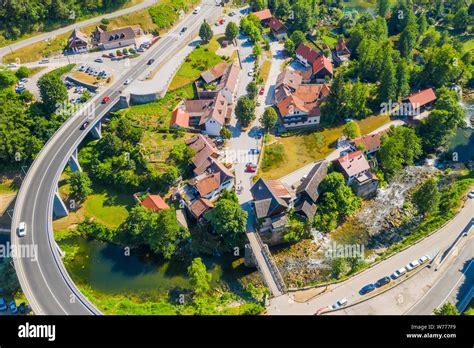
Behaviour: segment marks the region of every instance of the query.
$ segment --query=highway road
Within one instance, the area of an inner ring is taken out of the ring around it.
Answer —
[[[339,283],[330,285],[327,289],[321,288],[305,290],[271,299],[267,314],[302,314],[311,315],[320,309],[333,304],[339,299],[347,298],[350,305],[364,298],[358,293],[362,287],[392,273],[412,261],[426,254],[433,256],[449,248],[461,233],[467,232],[472,224],[474,216],[474,199],[468,199],[459,213],[441,229],[435,232],[428,237],[352,277]],[[425,276],[428,277],[428,273],[422,270],[419,275],[414,275],[412,279],[408,279],[406,283],[412,282],[412,287],[419,290],[415,296],[403,296],[403,303],[397,303],[399,296],[392,296],[391,303],[381,301],[377,302],[383,295],[378,296],[371,300],[335,313],[340,314],[402,314],[411,307],[426,294],[426,291],[436,283],[436,279],[444,274],[432,272],[435,276],[430,277],[431,284],[421,285]],[[450,266],[447,274],[454,273],[460,276],[458,271],[452,271],[464,267],[459,265]],[[451,283],[451,280],[445,284],[447,289]],[[352,310],[359,306],[358,312]],[[470,251],[466,251],[466,258]],[[445,296],[439,295],[443,300]],[[403,285],[398,285],[395,289]]]
[[[189,15],[178,25],[152,47],[147,55],[140,58],[137,64],[113,83],[110,88],[95,97],[77,113],[71,116],[59,130],[55,133],[42,150],[29,169],[18,194],[13,215],[11,237],[13,246],[25,250],[37,248],[36,258],[18,256],[14,258],[15,267],[22,289],[34,312],[41,315],[80,315],[100,313],[80,292],[70,278],[61,260],[60,253],[53,238],[52,219],[53,200],[58,180],[71,154],[95,124],[120,99],[120,92],[126,79],[134,80],[148,68],[147,61],[152,58],[156,59],[155,65],[169,59],[181,43],[179,33],[182,27],[187,26],[189,31],[201,24],[203,20],[212,16],[219,8],[212,3],[202,3],[200,13]],[[27,222],[28,229],[27,236],[19,238],[15,230],[21,221]],[[85,131],[79,129],[86,119],[91,122]],[[104,96],[110,96],[110,101],[105,104],[100,103]]]
[[[157,0],[144,0],[144,1],[134,6],[127,8],[111,13],[106,14],[86,20],[69,25],[50,32],[45,33],[38,35],[16,42],[4,47],[0,48],[0,58],[14,51],[27,46],[35,43],[53,38],[57,36],[71,31],[75,28],[80,27],[91,25],[100,21],[104,18],[114,18],[146,8],[151,6],[157,2]]]

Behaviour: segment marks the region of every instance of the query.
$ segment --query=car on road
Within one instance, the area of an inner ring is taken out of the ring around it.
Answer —
[[[263,95],[265,90],[264,86],[263,88],[262,86],[259,90],[259,95]]]
[[[390,283],[391,280],[390,277],[386,276],[378,280],[375,284],[376,288],[377,286],[378,288],[383,286],[389,283]]]
[[[248,167],[257,168],[257,165],[256,164],[252,162],[249,162],[244,166]]]
[[[230,18],[231,17],[235,16],[236,13],[233,11],[232,10],[229,14]]]
[[[18,309],[14,300],[11,300],[9,303],[9,307],[12,314],[16,314],[18,311]]]
[[[88,121],[86,121],[81,125],[80,130],[83,130],[87,128],[87,126],[91,123]]]
[[[251,166],[247,166],[246,168],[246,172],[253,173],[257,172],[256,171],[256,168],[255,168]]]
[[[261,139],[263,135],[261,131],[258,131],[256,135],[256,139]]]
[[[101,58],[97,58],[93,61],[99,63],[103,63],[103,59]]]
[[[248,76],[253,76],[254,74],[254,69],[250,69],[248,73]]]
[[[22,83],[23,83],[23,84],[28,82],[28,79],[27,78],[23,78],[19,81]]]
[[[151,59],[146,63],[149,65],[153,64],[153,63],[155,60],[156,59]]]
[[[124,85],[129,85],[131,81],[130,79],[126,79],[124,83]]]
[[[429,255],[425,255],[423,256],[418,260],[420,264],[422,264],[430,260],[431,259]]]
[[[259,154],[259,150],[257,149],[250,149],[249,152],[249,154]]]
[[[474,190],[470,191],[472,192],[469,192],[467,196],[469,197],[467,198],[474,199]]]
[[[330,309],[337,309],[342,307],[346,305],[347,305],[348,301],[346,298],[344,298],[337,301],[337,302],[330,306]]]
[[[413,261],[408,264],[407,264],[405,268],[408,270],[406,271],[410,271],[418,267],[419,265],[420,267],[420,264],[418,260],[415,260]]]
[[[360,295],[364,295],[367,294],[376,289],[375,285],[373,284],[369,284],[361,288],[360,292],[359,290]]]
[[[144,48],[141,48],[137,49],[137,52],[143,52],[146,50]]]
[[[401,276],[407,272],[407,269],[404,267],[401,268],[397,270],[392,274],[392,278],[395,279],[399,278]]]
[[[17,232],[19,237],[23,237],[26,236],[27,232],[27,226],[25,222],[20,222],[18,226]]]
[[[14,68],[18,67],[18,64],[14,63],[10,63],[6,66],[9,68]]]
[[[1,297],[3,298],[0,298],[0,311],[6,311],[7,309],[7,304],[5,298]]]
[[[49,63],[49,59],[43,59],[38,63],[41,64],[45,64]]]
[[[193,14],[196,14],[200,12],[201,8],[199,6],[197,7],[193,10]]]
[[[180,35],[186,32],[187,31],[187,27],[183,27],[180,32]]]
[[[110,97],[108,96],[106,96],[102,99],[102,103],[108,103],[106,102],[110,101]]]
[[[261,106],[261,104],[260,100],[257,100],[256,105],[257,106]]]
[[[218,23],[221,25],[223,25],[225,23],[225,19],[221,19]]]

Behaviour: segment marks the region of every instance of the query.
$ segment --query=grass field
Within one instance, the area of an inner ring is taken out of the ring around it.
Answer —
[[[263,83],[264,84],[265,84],[268,78],[270,71],[272,63],[271,60],[265,60],[262,64],[262,65],[259,72],[261,79],[262,77]]]
[[[172,91],[191,83],[199,77],[201,73],[211,68],[222,61],[222,58],[215,53],[219,47],[218,40],[223,36],[216,36],[212,38],[210,42],[194,49],[190,54],[177,72],[170,85],[168,90]]]
[[[343,126],[333,128],[329,128],[319,132],[313,132],[283,137],[270,136],[268,147],[272,150],[279,144],[283,145],[284,151],[283,156],[277,156],[281,159],[276,161],[274,157],[272,161],[263,161],[266,163],[265,170],[259,170],[258,177],[262,177],[268,179],[276,179],[284,176],[311,162],[324,158],[335,150],[335,144],[337,140],[342,134]],[[372,116],[358,122],[362,134],[367,134],[378,128],[389,121],[389,117],[385,114],[380,116]]]
[[[109,188],[106,189],[98,185],[94,185],[93,190],[94,192],[89,196],[78,210],[70,212],[69,216],[53,221],[53,227],[54,231],[62,231],[67,230],[82,222],[87,218],[91,218],[109,227],[114,228],[119,226],[128,216],[128,210],[135,204],[131,194],[124,194],[115,192]],[[60,191],[62,195],[67,195],[70,187],[66,184],[60,187]]]
[[[195,97],[194,87],[190,84],[168,93],[162,98],[154,102],[141,105],[132,106],[119,112],[125,115],[130,119],[134,120],[139,125],[145,127],[168,127],[171,115],[172,112],[179,102],[185,99],[191,99]]]

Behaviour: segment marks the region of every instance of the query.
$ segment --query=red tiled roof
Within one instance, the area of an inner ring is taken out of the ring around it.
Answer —
[[[164,209],[169,209],[169,207],[163,199],[158,195],[148,195],[141,203],[141,205],[146,208],[154,211],[157,212]]]
[[[344,52],[344,54],[350,54],[349,48],[348,50],[345,40],[343,39],[345,38],[338,38],[340,39],[336,42],[335,47],[336,53],[339,52]]]
[[[369,164],[365,157],[361,151],[355,151],[342,156],[335,160],[338,162],[342,169],[348,177],[351,177],[365,171],[370,169]]]
[[[210,201],[209,200],[204,198],[200,198],[192,203],[189,207],[189,208],[191,212],[196,218],[200,218],[206,211],[213,208],[214,204]]]
[[[308,63],[312,65],[316,60],[319,56],[320,57],[319,53],[307,46],[303,43],[301,43],[296,50],[296,54],[299,55],[308,61]]]
[[[411,95],[404,100],[408,100],[412,107],[417,108],[425,105],[436,100],[436,96],[433,89],[429,88],[418,92]]]
[[[330,60],[324,56],[320,56],[312,63],[313,73],[314,74],[316,74],[325,68],[332,76],[333,74],[333,69],[332,64]]]
[[[298,110],[306,115],[309,111],[306,107],[304,102],[300,99],[294,95],[290,95],[290,96],[284,99],[279,103],[277,104],[280,114],[284,117],[294,113],[294,110]]]
[[[277,32],[282,29],[285,31],[286,31],[286,27],[285,26],[280,20],[275,17],[272,17],[272,18],[268,24],[268,28],[269,27],[273,30]]]
[[[363,145],[365,149],[365,150],[370,151],[379,147],[380,147],[381,143],[381,139],[382,135],[386,132],[383,131],[381,132],[367,135],[354,139],[353,142],[355,146]]]
[[[218,171],[217,173],[213,173],[206,176],[202,178],[197,180],[194,184],[194,185],[202,198],[203,197],[210,193],[219,188],[220,184],[220,174]]]
[[[172,114],[170,122],[170,127],[177,126],[185,128],[189,126],[189,114],[180,107],[177,107],[172,113]]]
[[[269,9],[265,9],[257,12],[254,12],[253,15],[257,16],[261,21],[264,20],[272,18],[272,15],[270,10]]]
[[[210,69],[202,73],[201,76],[206,83],[209,83],[223,76],[227,68],[227,63],[223,62],[221,62],[216,65]]]
[[[214,105],[210,105],[213,107],[211,111],[206,115],[202,117],[199,124],[201,125],[205,123],[210,119],[212,118],[217,121],[220,125],[224,125],[225,123],[225,119],[227,112],[228,103],[227,100],[223,94],[219,92],[216,97],[215,100]]]
[[[220,82],[218,87],[219,89],[224,88],[228,90],[232,93],[234,93],[237,83],[240,71],[240,67],[236,64],[231,64],[226,71],[223,76]]]

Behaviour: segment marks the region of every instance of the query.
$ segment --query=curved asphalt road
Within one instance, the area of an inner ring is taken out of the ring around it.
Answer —
[[[52,204],[59,177],[67,163],[70,156],[96,122],[119,100],[120,92],[126,79],[134,80],[148,68],[147,61],[152,58],[157,59],[153,65],[170,58],[180,43],[179,33],[182,27],[186,26],[191,30],[202,23],[203,19],[207,18],[220,9],[213,5],[202,5],[200,13],[188,17],[151,48],[150,53],[143,57],[136,66],[118,80],[108,89],[87,104],[84,111],[74,114],[50,139],[31,166],[23,182],[17,197],[12,222],[11,240],[14,247],[37,249],[37,258],[14,256],[15,268],[22,288],[35,314],[60,315],[68,314],[72,315],[101,314],[98,310],[82,295],[70,278],[62,262],[53,236],[52,223]],[[16,235],[16,228],[21,221],[26,222],[28,227],[27,236],[21,238]],[[79,129],[86,119],[90,121],[88,129],[83,131]],[[101,104],[101,100],[106,95],[110,96],[110,101],[106,104]]]

